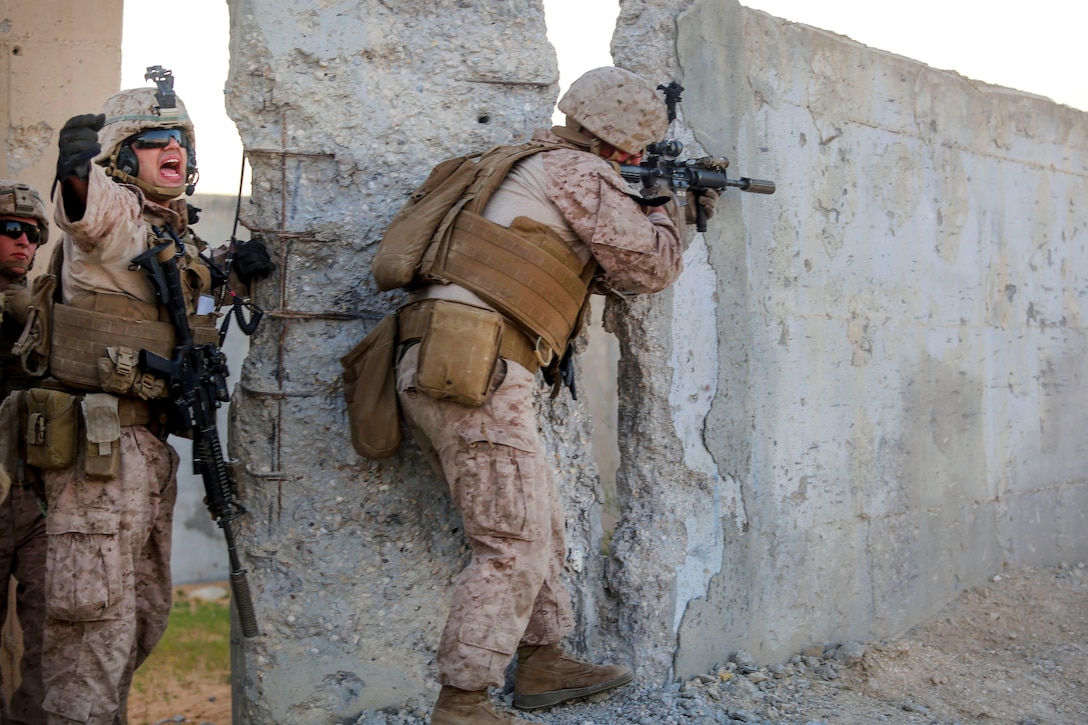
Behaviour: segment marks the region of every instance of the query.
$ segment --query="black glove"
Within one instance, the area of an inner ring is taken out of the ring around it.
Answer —
[[[82,179],[88,179],[90,161],[102,151],[98,139],[98,131],[104,126],[105,116],[101,114],[85,114],[70,118],[59,133],[59,151],[56,174],[56,180],[60,181],[73,174]]]
[[[252,240],[247,242],[236,242],[234,246],[233,259],[231,267],[241,282],[248,287],[252,281],[267,278],[278,266],[271,260],[265,244],[259,241]]]
[[[697,224],[697,219],[698,207],[702,207],[704,213],[707,220],[711,219],[714,215],[716,210],[716,204],[720,193],[713,189],[702,189],[697,194],[689,189],[686,193],[685,220],[687,224]]]

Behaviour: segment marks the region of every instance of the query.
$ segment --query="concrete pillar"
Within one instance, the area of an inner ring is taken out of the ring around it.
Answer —
[[[348,5],[307,4],[278,0],[231,0],[231,66],[226,107],[238,126],[253,174],[252,197],[242,212],[247,228],[269,246],[280,267],[274,277],[258,285],[257,302],[270,312],[252,342],[232,403],[232,454],[244,464],[245,503],[251,514],[238,522],[262,634],[236,652],[234,704],[236,722],[343,722],[364,708],[382,708],[416,697],[429,704],[435,694],[434,645],[445,619],[448,587],[465,562],[464,539],[446,490],[408,440],[397,457],[379,463],[358,458],[348,443],[338,360],[402,299],[400,293],[376,293],[368,265],[386,223],[438,160],[526,139],[534,127],[548,124],[557,93],[557,68],[539,0],[390,3],[368,0]]]

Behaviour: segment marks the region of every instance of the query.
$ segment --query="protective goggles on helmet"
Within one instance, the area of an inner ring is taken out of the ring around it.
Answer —
[[[5,236],[14,240],[18,240],[25,234],[27,239],[30,244],[38,244],[41,237],[41,232],[39,226],[25,222],[9,219],[0,220],[0,236]]]
[[[129,142],[133,149],[161,149],[167,147],[172,139],[182,148],[188,148],[187,141],[183,130],[176,128],[163,128],[147,130],[130,138]]]

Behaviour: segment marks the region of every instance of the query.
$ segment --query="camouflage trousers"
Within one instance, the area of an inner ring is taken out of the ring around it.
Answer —
[[[110,725],[126,722],[127,699],[133,672],[143,662],[164,633],[171,604],[170,553],[178,458],[173,449],[141,426],[121,428],[119,475],[109,480],[88,480],[84,474],[85,441],[81,445],[74,468],[44,473],[48,510],[47,521],[46,606],[43,663],[47,725],[95,724]]]
[[[14,484],[0,507],[0,528],[0,628],[6,623],[10,586],[15,578],[16,613],[22,634],[23,650],[19,665],[20,684],[13,694],[9,710],[0,713],[0,725],[39,725],[47,720],[41,704],[44,696],[41,667],[43,622],[45,611],[44,587],[46,562],[46,537],[45,520],[36,494],[29,488]]]
[[[533,402],[534,375],[516,363],[501,360],[490,400],[478,409],[431,398],[414,387],[418,345],[410,348],[398,366],[398,393],[403,415],[420,447],[446,481],[460,514],[472,553],[471,561],[456,581],[449,613],[437,653],[438,683],[468,690],[504,685],[504,672],[519,644],[541,645],[559,643],[574,628],[570,596],[560,578],[565,561],[564,520],[557,487],[538,435]]]

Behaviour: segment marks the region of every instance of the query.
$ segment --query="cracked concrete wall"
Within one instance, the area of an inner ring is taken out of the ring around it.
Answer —
[[[685,275],[670,291],[604,312],[624,352],[619,366],[620,518],[614,538],[602,543],[599,482],[586,448],[590,425],[581,402],[540,400],[542,430],[556,464],[569,520],[570,579],[581,621],[571,646],[596,658],[631,660],[641,677],[660,681],[701,672],[743,647],[764,661],[783,659],[813,641],[880,637],[901,631],[1003,565],[1043,563],[1088,555],[1084,398],[1086,223],[1073,214],[1088,170],[1085,115],[1026,94],[987,86],[722,0],[625,0],[611,44],[617,65],[686,86],[679,135],[691,154],[729,155],[733,174],[777,180],[774,197],[726,193],[708,233],[691,243]],[[249,515],[238,523],[263,635],[235,649],[237,722],[348,723],[361,711],[434,696],[433,650],[445,616],[450,582],[466,560],[457,514],[410,441],[388,462],[361,461],[348,446],[337,360],[400,300],[374,290],[367,267],[385,224],[436,160],[523,138],[549,121],[556,94],[556,67],[539,0],[432,2],[231,0],[232,55],[227,102],[253,166],[253,195],[243,215],[252,235],[269,242],[281,268],[256,294],[269,316],[252,343],[232,404],[231,451],[240,461]]]
[[[708,234],[688,250],[689,269],[671,293],[616,321],[626,342],[619,384],[624,441],[618,486],[630,498],[614,544],[622,629],[630,631],[657,671],[683,676],[704,671],[735,649],[748,649],[764,662],[784,659],[814,641],[876,638],[900,633],[1006,563],[1018,566],[1078,560],[1088,554],[1088,495],[1083,374],[1088,224],[1074,209],[1088,190],[1088,124],[1085,114],[1031,95],[979,83],[723,0],[677,3],[625,2],[612,46],[616,62],[649,76],[672,76],[685,86],[684,121],[705,151],[736,158],[736,173],[777,180],[775,197],[731,195],[722,202]],[[644,522],[666,510],[676,516],[648,530]]]

